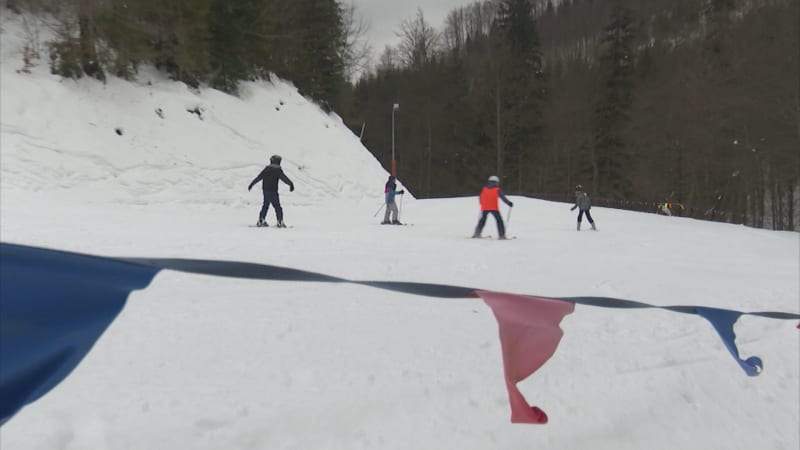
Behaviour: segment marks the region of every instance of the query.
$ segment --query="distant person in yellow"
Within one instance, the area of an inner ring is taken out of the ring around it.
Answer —
[[[658,204],[658,211],[668,216],[673,216],[672,209],[675,208],[680,208],[681,211],[685,209],[681,203],[673,203],[666,201],[665,202]]]

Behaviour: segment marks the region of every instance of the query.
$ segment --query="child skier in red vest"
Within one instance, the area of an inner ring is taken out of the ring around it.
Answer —
[[[498,199],[500,199],[510,207],[513,207],[513,203],[507,199],[502,191],[499,187],[499,178],[493,175],[489,177],[488,181],[480,194],[481,216],[474,233],[473,238],[480,238],[482,230],[486,222],[488,214],[492,214],[496,221],[498,229],[498,239],[506,239],[505,226],[499,211]]]

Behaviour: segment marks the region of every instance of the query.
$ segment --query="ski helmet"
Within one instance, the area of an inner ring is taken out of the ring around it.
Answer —
[[[493,182],[499,184],[500,181],[498,177],[499,176],[493,175],[491,176],[490,176],[488,180],[489,182]]]
[[[582,186],[583,185],[579,184],[575,186],[575,191],[582,191]]]
[[[281,156],[277,155],[273,155],[270,159],[270,163],[273,164],[280,165],[282,160]]]

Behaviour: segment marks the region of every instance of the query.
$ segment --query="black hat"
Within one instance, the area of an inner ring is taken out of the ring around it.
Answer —
[[[282,160],[281,156],[277,155],[273,155],[272,157],[271,155],[270,162],[271,164],[280,165]]]

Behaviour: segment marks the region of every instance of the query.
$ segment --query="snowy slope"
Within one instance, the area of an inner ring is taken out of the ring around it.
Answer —
[[[562,324],[565,334],[555,356],[521,386],[527,398],[550,414],[549,425],[510,425],[496,323],[489,308],[476,299],[440,300],[345,284],[246,281],[167,272],[160,273],[149,288],[131,295],[127,307],[74,373],[50,393],[25,409],[0,429],[0,449],[124,449],[128,448],[257,449],[513,449],[542,448],[565,449],[797,449],[800,441],[800,337],[795,322],[744,316],[735,327],[742,355],[763,357],[765,371],[756,379],[745,376],[704,319],[662,310],[613,310],[579,306]],[[600,231],[576,232],[570,205],[517,198],[508,228],[515,241],[467,240],[477,219],[476,197],[425,201],[403,198],[401,217],[414,227],[378,226],[385,171],[336,117],[326,115],[283,82],[247,84],[240,99],[206,89],[196,92],[148,71],[137,82],[58,79],[40,61],[31,74],[17,73],[24,34],[12,14],[3,11],[0,86],[0,239],[10,242],[114,256],[200,257],[276,264],[358,280],[394,280],[443,283],[546,296],[597,295],[632,299],[662,305],[706,305],[748,311],[800,311],[800,240],[797,234],[599,208],[592,209]],[[273,152],[284,156],[284,169],[298,189],[280,192],[290,229],[254,229],[261,193],[245,189]],[[203,120],[186,110],[201,107]],[[490,219],[485,234],[497,234]]]
[[[146,69],[135,83],[111,78],[105,84],[92,79],[62,80],[47,73],[47,59],[40,60],[31,75],[19,76],[11,70],[23,67],[19,50],[26,41],[24,32],[15,26],[13,13],[4,13],[5,22],[2,47],[4,68],[2,91],[19,95],[5,95],[2,103],[3,131],[3,189],[19,188],[34,191],[68,191],[94,199],[98,197],[123,203],[144,204],[169,202],[230,204],[241,201],[240,188],[256,175],[274,152],[284,156],[284,165],[306,189],[297,192],[297,197],[306,201],[335,198],[359,199],[386,180],[376,161],[359,143],[338,117],[328,115],[299,95],[293,86],[282,81],[245,84],[241,99],[212,90],[193,91]],[[22,185],[9,184],[11,176],[25,181]],[[32,159],[42,162],[36,165],[24,164]],[[338,170],[346,164],[348,171]]]

